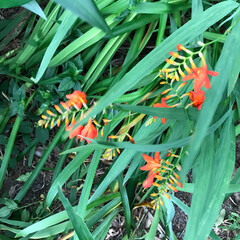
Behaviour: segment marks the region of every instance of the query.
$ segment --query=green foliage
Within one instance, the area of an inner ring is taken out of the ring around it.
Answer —
[[[13,0],[9,1],[7,0],[3,0],[2,2],[1,0],[0,7],[1,8],[9,8],[19,6],[27,3],[33,1],[31,0]]]
[[[105,239],[114,220],[119,214],[125,218],[126,235],[122,239],[155,239],[160,220],[165,231],[166,238],[178,239],[173,230],[173,220],[175,216],[174,201],[188,216],[184,239],[219,239],[214,228],[239,231],[239,214],[232,212],[225,221],[223,216],[219,218],[222,203],[234,193],[240,191],[240,169],[236,167],[236,144],[240,131],[239,117],[240,109],[239,65],[240,57],[240,27],[239,2],[227,0],[216,3],[209,1],[157,1],[101,0],[69,1],[55,0],[38,2],[22,1],[1,1],[0,7],[7,8],[22,5],[42,17],[37,19],[34,13],[23,11],[0,21],[0,45],[2,50],[0,58],[0,73],[3,80],[0,84],[0,147],[0,223],[0,239],[54,239],[62,237],[74,239]],[[142,207],[149,212],[147,207],[155,209],[154,218],[148,233],[142,231],[140,220],[136,221],[133,209]],[[173,191],[192,192],[191,208],[187,206],[173,195]],[[205,59],[207,69],[204,74],[204,82],[200,81]],[[160,151],[160,159],[154,156]],[[187,174],[193,180],[188,183]],[[196,90],[197,80],[201,87]],[[207,85],[207,76],[212,86]],[[179,55],[175,54],[177,46]],[[152,174],[154,181],[151,185]]]

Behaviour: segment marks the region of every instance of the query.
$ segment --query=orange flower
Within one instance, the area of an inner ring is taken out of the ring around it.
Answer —
[[[83,137],[86,137],[92,139],[96,139],[98,135],[98,132],[94,125],[93,126],[92,122],[91,118],[90,118],[87,124],[83,129],[81,132],[81,141],[85,140],[84,139]],[[87,140],[86,139],[87,143],[91,143],[91,141],[89,140]]]
[[[158,172],[158,168],[162,167],[161,166],[160,162],[161,160],[160,156],[160,152],[156,152],[154,158],[154,159],[151,157],[145,154],[142,154],[143,157],[147,164],[144,166],[140,167],[140,170],[147,171],[151,170],[150,171],[148,175],[148,178],[144,181],[143,186],[145,188],[146,188],[150,187],[153,183],[153,181],[155,177]]]
[[[149,172],[148,177],[143,183],[143,188],[148,188],[152,186],[153,184],[154,179],[156,174],[154,173]]]
[[[205,98],[205,92],[202,90],[198,90],[200,91],[190,91],[189,95],[191,102],[192,100],[193,107],[197,107],[199,111],[200,109],[201,111],[202,103],[204,102]]]
[[[199,55],[201,57],[202,61],[202,67],[198,68],[196,66],[192,61],[192,67],[193,73],[192,73],[187,76],[183,77],[182,81],[183,80],[184,81],[195,78],[194,87],[194,91],[198,92],[202,87],[204,85],[206,89],[207,89],[211,88],[211,84],[208,75],[215,76],[219,75],[218,74],[218,72],[210,71],[207,69],[207,65],[203,55],[201,52]]]
[[[177,46],[177,50],[180,51],[182,50],[189,54],[193,54],[192,53],[189,49],[185,48],[182,44],[178,44]]]
[[[76,127],[76,128],[72,130],[72,129],[76,124],[76,123],[74,120],[71,125],[72,126],[66,126],[66,131],[71,131],[69,134],[69,139],[71,139],[75,137],[76,136],[79,140],[82,131],[84,127],[85,126],[80,125]]]
[[[156,152],[155,154],[155,158],[153,159],[152,157],[145,154],[142,154],[142,155],[144,159],[147,163],[145,166],[140,167],[140,170],[148,171],[149,170],[153,171],[161,167],[160,160],[161,162],[160,156],[160,152]]]
[[[163,98],[161,99],[162,103],[157,103],[152,106],[155,107],[161,107],[159,108],[166,107],[170,107],[166,104],[165,99],[166,98]],[[165,118],[161,118],[163,124],[167,123],[166,122],[166,119]],[[154,117],[155,120],[157,117]]]
[[[71,94],[66,95],[66,98],[69,99],[66,103],[67,106],[69,107],[74,106],[75,108],[75,106],[79,109],[81,109],[82,105],[87,103],[86,95],[85,93],[78,90],[76,90]]]

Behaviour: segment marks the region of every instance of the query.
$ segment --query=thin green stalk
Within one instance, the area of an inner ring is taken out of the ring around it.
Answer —
[[[55,167],[52,179],[52,183],[54,182],[57,177],[60,173],[64,162],[67,156],[67,154],[64,154],[60,156]],[[68,140],[63,150],[63,151],[67,150],[71,148],[74,142],[74,139],[69,139],[71,140]]]
[[[9,106],[5,107],[5,108],[1,110],[0,115],[0,134],[1,134],[5,127],[9,119],[10,118],[8,113],[10,109],[10,107]]]
[[[22,121],[22,116],[20,115],[18,115],[12,129],[8,143],[6,147],[5,152],[1,166],[0,171],[0,189],[1,189],[6,173],[7,168],[11,155],[14,144],[19,127]],[[25,109],[26,109],[28,105],[34,96],[35,96],[36,92],[34,92],[28,99],[25,105]]]
[[[86,213],[88,201],[94,178],[97,168],[100,158],[102,154],[102,150],[96,150],[94,153],[86,179],[82,191],[80,199],[78,204],[77,211],[77,212],[82,218],[83,220],[86,216]]]
[[[24,156],[35,146],[39,143],[39,139],[36,138],[33,140],[32,141],[29,145],[29,146],[24,149],[17,157],[16,160],[18,161]]]
[[[157,46],[162,42],[164,34],[166,27],[167,22],[168,14],[162,14],[160,15],[159,24],[159,28],[156,42],[156,46]]]
[[[22,120],[23,119],[19,116],[18,116],[13,126],[8,143],[6,147],[5,153],[3,159],[0,170],[0,190],[1,188],[3,183],[4,177],[5,177],[7,168],[11,155],[15,140],[20,124]]]

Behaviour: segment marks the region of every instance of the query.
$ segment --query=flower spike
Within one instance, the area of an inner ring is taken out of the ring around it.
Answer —
[[[189,73],[189,75],[184,77],[182,80],[185,81],[192,79],[195,79],[194,84],[194,91],[198,92],[202,88],[203,84],[206,89],[207,89],[211,88],[211,84],[208,75],[215,76],[219,75],[218,74],[218,72],[210,71],[207,69],[207,65],[203,55],[200,51],[199,55],[202,61],[202,67],[198,68],[195,67],[197,66],[193,66],[193,73]]]

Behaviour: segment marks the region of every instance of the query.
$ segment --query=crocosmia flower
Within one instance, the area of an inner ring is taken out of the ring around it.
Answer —
[[[69,134],[69,139],[71,139],[75,137],[76,136],[79,140],[80,138],[81,133],[84,128],[84,126],[80,125],[73,129],[73,128],[76,124],[75,120],[74,122],[72,122],[71,126],[66,126],[66,131],[71,131]]]
[[[148,177],[143,183],[143,188],[147,188],[151,187],[154,181],[155,175],[157,174],[150,172],[149,171]]]
[[[92,123],[92,122],[91,118],[90,118],[87,124],[83,129],[81,132],[81,138],[80,138],[82,142],[84,139],[84,137],[92,139],[96,139],[98,135],[98,132],[96,128]],[[87,140],[86,139],[87,143],[91,143],[91,141],[89,140]]]
[[[182,78],[184,79],[181,80],[185,81],[191,79],[195,79],[194,84],[194,91],[198,92],[202,87],[204,85],[206,89],[207,89],[211,88],[211,84],[208,75],[215,76],[219,75],[218,74],[218,72],[210,71],[207,69],[207,65],[203,55],[202,53],[199,53],[200,58],[201,56],[202,63],[202,67],[198,68],[196,66],[192,61],[192,71],[194,72]]]
[[[79,109],[81,109],[82,105],[87,103],[86,95],[85,93],[78,90],[75,90],[72,94],[68,94],[67,93],[66,98],[69,99],[66,103],[67,106],[69,107],[73,106]]]
[[[193,107],[197,107],[199,111],[200,109],[201,111],[202,103],[204,102],[205,98],[205,92],[202,90],[198,90],[200,91],[190,91],[189,95],[190,99],[192,102]]]
[[[152,106],[154,107],[160,107],[161,108],[166,107],[170,107],[166,104],[165,99],[166,98],[162,98],[161,102],[162,100],[162,103],[157,103]],[[165,118],[161,118],[163,124],[167,123],[166,122],[166,119]],[[155,119],[158,117],[154,117]]]
[[[162,167],[161,166],[160,162],[161,160],[160,156],[160,152],[156,152],[154,158],[154,160],[152,157],[145,154],[142,154],[143,157],[147,164],[144,166],[140,167],[140,170],[146,171],[150,171],[148,175],[148,178],[144,181],[143,186],[145,188],[151,187],[152,184],[155,177],[158,172],[158,168]]]

